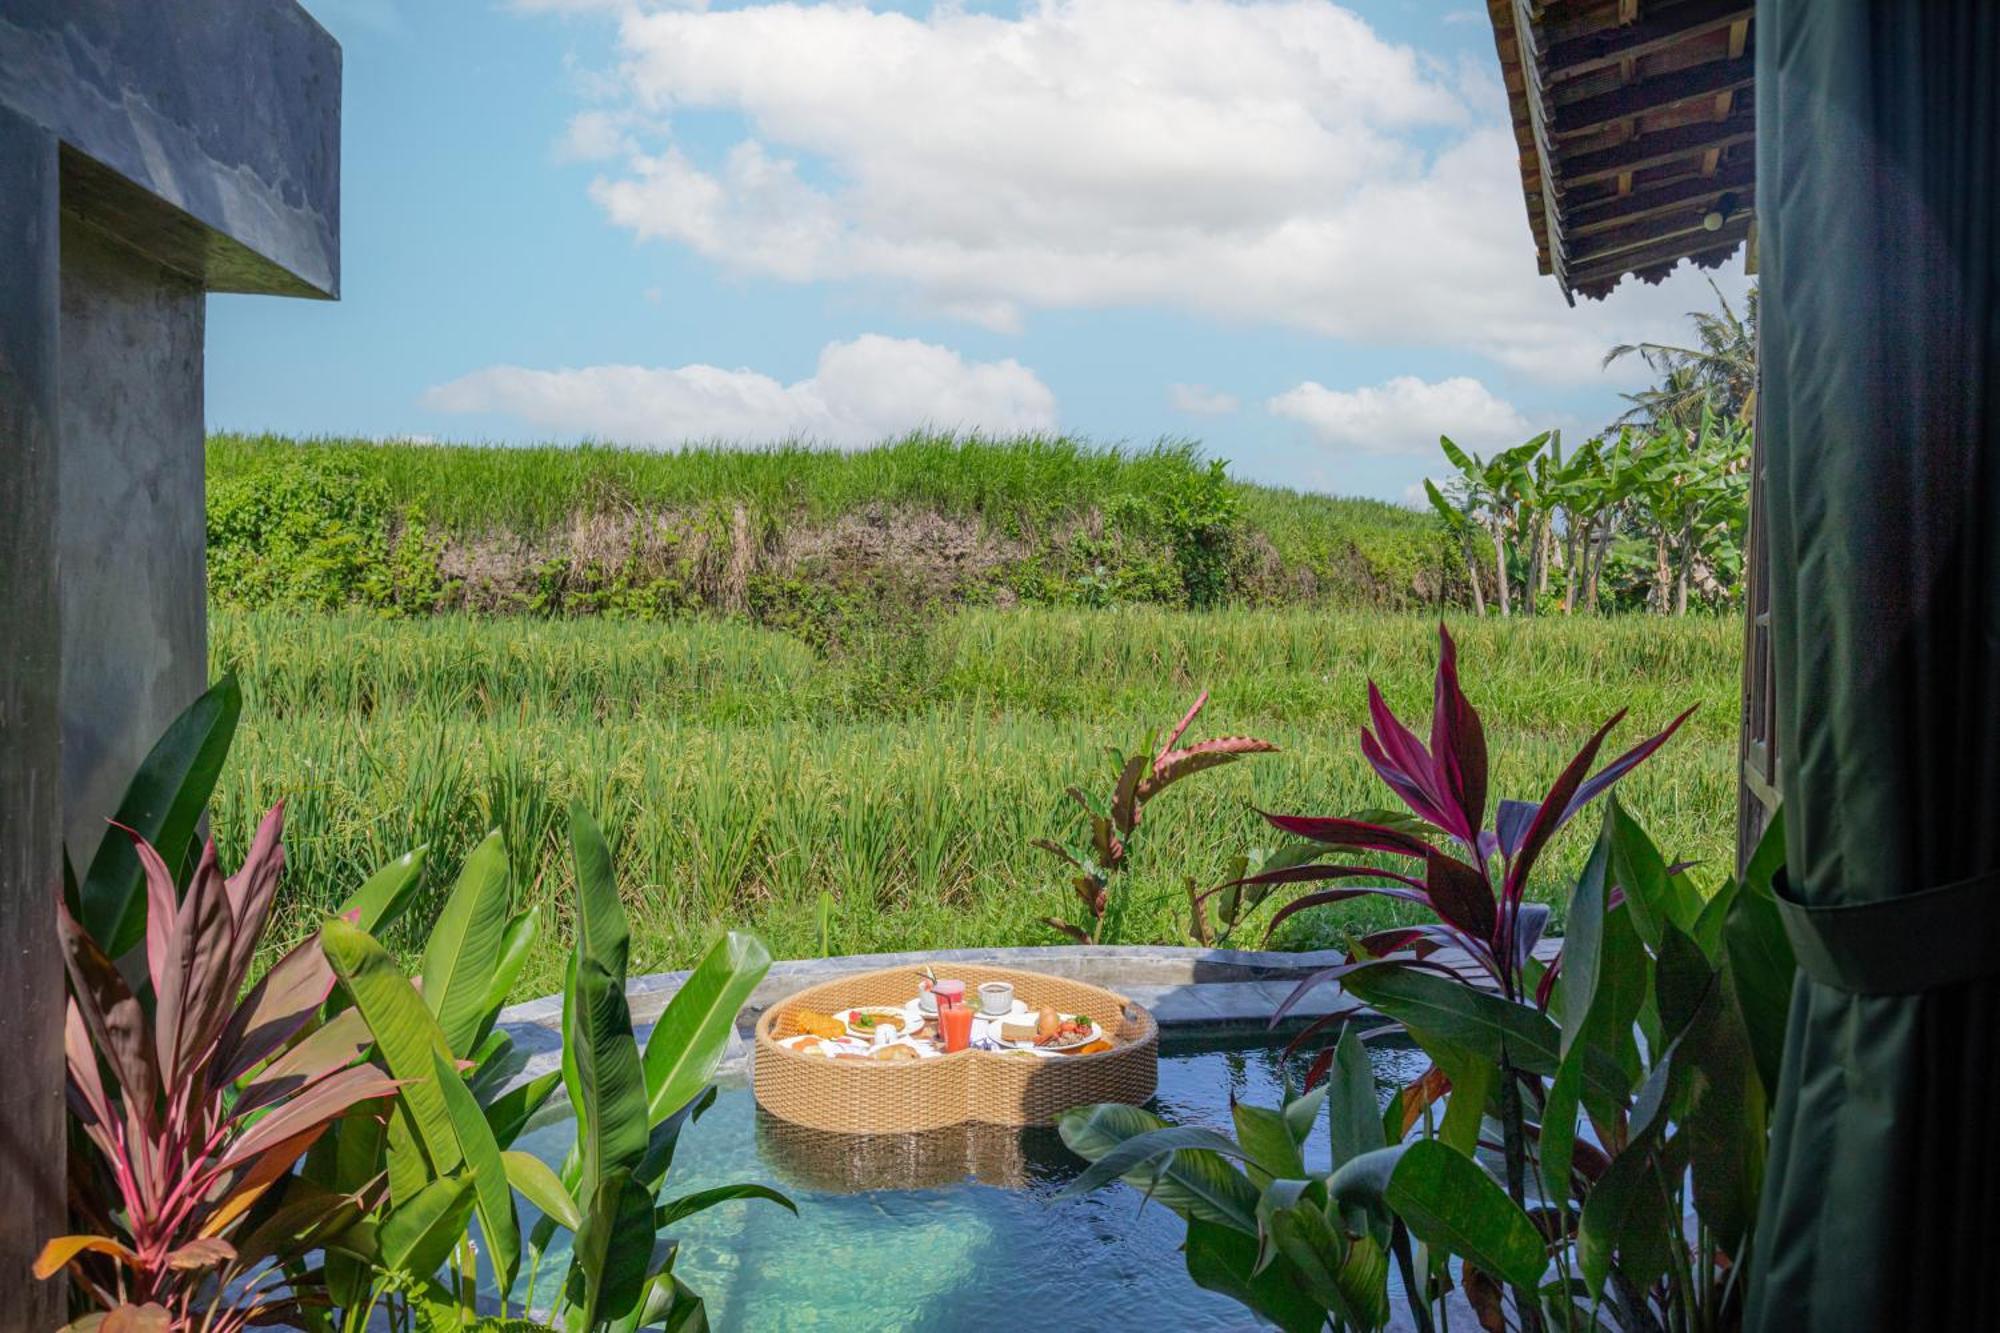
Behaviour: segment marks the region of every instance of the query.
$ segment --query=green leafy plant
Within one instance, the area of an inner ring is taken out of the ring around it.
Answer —
[[[1128,871],[1133,841],[1149,801],[1180,780],[1255,753],[1275,752],[1277,747],[1263,740],[1243,736],[1215,738],[1181,748],[1179,741],[1209,701],[1204,691],[1156,749],[1150,736],[1133,755],[1111,751],[1116,779],[1108,802],[1100,803],[1074,785],[1066,793],[1085,811],[1089,821],[1089,842],[1072,848],[1050,839],[1036,840],[1033,845],[1066,862],[1074,872],[1071,884],[1085,908],[1087,926],[1045,916],[1042,921],[1073,941],[1088,944],[1100,943],[1109,924],[1114,931],[1118,906],[1112,891]]]
[[[562,1078],[576,1117],[578,1139],[559,1173],[524,1153],[503,1153],[505,1177],[544,1213],[529,1242],[537,1264],[559,1228],[572,1234],[571,1255],[554,1315],[569,1333],[659,1326],[672,1330],[705,1328],[700,1297],[673,1275],[674,1243],[662,1234],[689,1216],[729,1200],[763,1199],[797,1211],[786,1196],[756,1183],[723,1186],[660,1200],[681,1131],[715,1099],[711,1080],[732,1035],[736,1014],[769,967],[769,955],[754,937],[729,933],[714,945],[669,1004],[642,1049],[635,1038],[625,992],[629,934],[607,846],[596,824],[580,805],[572,805],[569,820],[577,889],[576,940],[564,994]]]
[[[72,1124],[90,1149],[72,1162],[70,1211],[90,1230],[50,1240],[34,1270],[44,1279],[67,1269],[86,1299],[130,1328],[230,1330],[297,1316],[322,1293],[296,1266],[308,1251],[338,1244],[363,1211],[356,1198],[322,1190],[291,1170],[336,1117],[360,1102],[393,1092],[396,1080],[359,1060],[367,1034],[357,1022],[315,1023],[334,981],[316,936],[287,953],[247,994],[244,987],[270,912],[284,862],[281,806],[267,814],[241,869],[225,877],[208,842],[183,891],[156,847],[127,830],[144,888],[143,911],[133,914],[100,898],[98,915],[114,922],[137,919],[143,942],[123,970],[63,903],[57,905],[58,936],[71,982],[64,1037]],[[134,788],[178,792],[166,766],[152,766]],[[202,727],[168,733],[183,739]]]
[[[1658,613],[1684,615],[1699,584],[1724,595],[1736,586],[1740,574],[1741,546],[1748,515],[1750,432],[1747,426],[1724,419],[1703,406],[1691,428],[1669,423],[1641,436],[1628,432],[1621,440],[1632,527],[1647,541],[1652,555],[1647,605]]]
[[[1538,503],[1536,461],[1554,435],[1545,433],[1487,459],[1462,449],[1447,437],[1440,437],[1440,448],[1461,476],[1444,491],[1426,478],[1426,496],[1462,545],[1468,579],[1480,614],[1484,614],[1486,602],[1480,588],[1482,563],[1489,567],[1495,602],[1502,616],[1512,615],[1518,600],[1525,610],[1532,611],[1538,575],[1527,573],[1522,597],[1515,596],[1516,571],[1540,559],[1545,539],[1544,512]]]
[[[519,1272],[522,1237],[501,1156],[553,1092],[558,1073],[510,1085],[514,1043],[495,1022],[539,932],[539,915],[513,905],[506,848],[494,832],[468,858],[432,926],[414,983],[369,932],[387,926],[409,905],[422,871],[422,852],[406,854],[367,880],[323,931],[346,1018],[360,1020],[372,1039],[374,1061],[400,1082],[394,1097],[348,1114],[305,1164],[304,1174],[338,1192],[363,1192],[384,1181],[387,1197],[374,1190],[366,1240],[327,1256],[327,1285],[348,1329],[363,1329],[379,1307],[395,1327],[470,1305],[478,1271],[459,1254],[469,1221],[476,1216],[487,1262],[504,1309]],[[448,1285],[436,1274],[454,1259]],[[331,1328],[330,1317],[308,1321]]]
[[[107,832],[93,852],[75,896],[75,913],[83,928],[112,958],[121,958],[142,940],[147,920],[146,874],[134,838],[145,840],[179,880],[233,741],[242,706],[241,690],[233,675],[226,675],[185,709],[154,744],[130,781]]]
[[[1464,451],[1446,437],[1439,442],[1457,476],[1443,485],[1426,480],[1426,496],[1461,555],[1475,612],[1484,616],[1490,599],[1503,616],[1555,608],[1552,578],[1562,575],[1561,611],[1597,611],[1601,601],[1681,616],[1697,605],[1728,605],[1741,592],[1747,531],[1751,433],[1755,406],[1756,296],[1754,288],[1743,316],[1718,294],[1718,312],[1690,312],[1696,345],[1636,344],[1611,348],[1605,364],[1637,354],[1661,377],[1660,384],[1633,395],[1615,430],[1566,458],[1554,432],[1486,458]]]
[[[1590,774],[1614,718],[1584,745],[1540,802],[1499,801],[1490,831],[1484,727],[1459,686],[1453,643],[1443,632],[1429,745],[1404,726],[1372,689],[1363,753],[1414,819],[1266,816],[1327,855],[1392,857],[1403,869],[1315,859],[1256,878],[1276,884],[1342,881],[1292,900],[1273,920],[1365,896],[1386,896],[1433,912],[1436,921],[1379,931],[1355,941],[1346,960],[1310,976],[1279,1006],[1274,1023],[1316,987],[1338,980],[1350,998],[1400,1023],[1433,1063],[1397,1097],[1402,1135],[1444,1107],[1434,1142],[1472,1163],[1482,1146],[1498,1146],[1509,1230],[1527,1225],[1548,1243],[1534,1266],[1504,1267],[1468,1241],[1447,1246],[1463,1263],[1457,1280],[1518,1327],[1729,1328],[1740,1318],[1741,1284],[1765,1151],[1765,1109],[1774,1095],[1793,965],[1770,885],[1783,835],[1771,833],[1743,877],[1704,894],[1683,866],[1670,866],[1628,813],[1611,801],[1592,853],[1568,898],[1567,933],[1551,957],[1536,950],[1549,910],[1524,900],[1529,877],[1557,830],[1665,743],[1684,718]],[[1321,1052],[1308,1073],[1309,1086],[1341,1058],[1338,1046]],[[1421,1224],[1385,1185],[1384,1200],[1423,1239]],[[1306,1026],[1294,1050],[1343,1015],[1337,1012]],[[1426,1170],[1464,1172],[1425,1148]],[[1447,1207],[1438,1224],[1470,1226]]]
[[[1231,1296],[1282,1329],[1310,1333],[1324,1328],[1370,1330],[1387,1327],[1392,1313],[1388,1278],[1393,1260],[1415,1325],[1427,1331],[1448,1276],[1436,1257],[1460,1254],[1480,1272],[1495,1272],[1533,1283],[1546,1263],[1541,1235],[1480,1165],[1431,1134],[1406,1142],[1399,1108],[1380,1111],[1367,1054],[1356,1028],[1347,1027],[1318,1086],[1275,1109],[1233,1103],[1234,1139],[1199,1127],[1172,1127],[1140,1108],[1107,1104],[1068,1112],[1058,1126],[1065,1144],[1092,1164],[1064,1192],[1073,1196],[1122,1178],[1187,1219],[1186,1266],[1196,1284]],[[1324,1118],[1332,1166],[1326,1175],[1309,1174],[1304,1165],[1305,1144]]]

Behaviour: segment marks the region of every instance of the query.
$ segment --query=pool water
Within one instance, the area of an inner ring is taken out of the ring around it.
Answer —
[[[1083,1167],[1052,1129],[1020,1131],[983,1127],[916,1135],[853,1137],[806,1130],[775,1119],[757,1108],[747,1083],[726,1084],[709,1112],[683,1134],[664,1197],[731,1182],[758,1180],[788,1193],[799,1206],[799,1216],[763,1201],[731,1202],[679,1224],[676,1274],[704,1297],[711,1326],[719,1330],[1146,1330],[1151,1333],[1244,1328],[1253,1323],[1241,1305],[1192,1284],[1179,1251],[1185,1229],[1178,1215],[1121,1183],[1072,1200],[1054,1197]],[[1195,1034],[1162,1041],[1155,1112],[1170,1122],[1231,1130],[1230,1097],[1272,1107],[1281,1101],[1281,1060],[1262,1035],[1247,1039]],[[1370,1044],[1382,1096],[1421,1072],[1423,1058],[1405,1047]],[[558,1163],[573,1139],[574,1121],[563,1119],[529,1131],[517,1146]],[[546,1256],[536,1304],[553,1295],[567,1252]],[[1329,1169],[1324,1120],[1306,1147],[1309,1169]]]

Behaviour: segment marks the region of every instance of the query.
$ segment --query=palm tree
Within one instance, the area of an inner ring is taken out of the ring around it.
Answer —
[[[1709,282],[1720,310],[1688,312],[1697,333],[1694,348],[1658,343],[1619,344],[1605,354],[1602,364],[1606,366],[1628,355],[1637,354],[1662,378],[1659,386],[1625,396],[1633,405],[1618,421],[1693,429],[1705,404],[1722,417],[1750,425],[1755,411],[1758,295],[1755,285],[1750,288],[1740,317],[1711,278]]]

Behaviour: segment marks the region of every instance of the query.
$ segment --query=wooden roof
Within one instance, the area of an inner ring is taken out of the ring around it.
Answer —
[[[1513,119],[1526,205],[1541,272],[1555,276],[1572,304],[1577,294],[1601,300],[1629,273],[1656,284],[1682,259],[1715,269],[1752,235],[1754,212],[1753,2],[1739,0],[1487,0]]]

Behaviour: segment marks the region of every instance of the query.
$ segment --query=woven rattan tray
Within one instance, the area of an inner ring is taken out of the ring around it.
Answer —
[[[807,988],[770,1007],[756,1025],[754,1087],[757,1102],[774,1116],[812,1128],[851,1134],[907,1133],[969,1123],[1021,1126],[1050,1125],[1068,1108],[1104,1102],[1142,1104],[1157,1087],[1158,1027],[1149,1012],[1111,991],[1065,978],[1007,968],[953,964],[949,975],[964,980],[971,995],[986,981],[1012,982],[1016,997],[1028,1005],[1088,1015],[1117,1040],[1114,1049],[1088,1054],[1051,1057],[972,1050],[912,1062],[880,1063],[833,1061],[779,1047],[776,1040],[796,1032],[790,1016],[808,1010],[824,1013],[853,1006],[905,1004],[917,991],[917,974],[902,968],[862,973]]]

